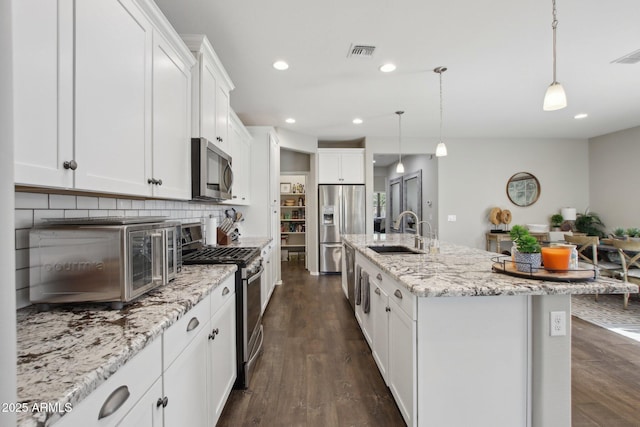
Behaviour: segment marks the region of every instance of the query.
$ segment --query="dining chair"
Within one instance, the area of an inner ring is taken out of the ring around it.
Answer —
[[[613,245],[617,248],[622,264],[622,277],[625,283],[631,282],[640,285],[640,241],[632,240],[627,240],[613,239]],[[624,293],[624,308],[627,309],[630,293]]]

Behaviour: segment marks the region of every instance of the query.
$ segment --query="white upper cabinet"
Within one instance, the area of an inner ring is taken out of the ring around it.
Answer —
[[[251,145],[252,137],[246,128],[234,112],[230,109],[229,137],[231,148],[230,154],[232,157],[232,164],[234,179],[232,189],[232,199],[225,201],[226,204],[239,205],[250,205],[250,197],[251,163],[250,157],[251,155]]]
[[[186,34],[182,38],[198,61],[198,65],[193,72],[192,129],[192,136],[206,138],[227,153],[233,152],[229,136],[230,108],[230,100],[229,93],[235,87],[206,36]]]
[[[364,149],[356,148],[347,148],[343,149],[318,149],[318,184],[365,184],[364,161]]]
[[[153,177],[156,181],[154,188],[154,195],[168,198],[187,199],[191,198],[191,147],[190,143],[191,103],[191,63],[185,63],[172,44],[159,34],[154,35],[153,95]]]
[[[14,14],[14,24],[25,35],[16,37],[14,44],[17,54],[16,69],[15,164],[15,182],[19,184],[68,188],[109,193],[190,199],[190,183],[187,176],[189,162],[182,150],[189,145],[189,129],[191,69],[195,62],[189,51],[151,0],[100,1],[96,0],[71,1],[29,0],[18,2]],[[175,171],[186,166],[187,171]]]
[[[64,162],[73,160],[73,72],[71,59],[73,51],[73,4],[71,0],[54,2],[45,0],[26,0],[13,2],[14,60],[14,135],[15,183],[68,187],[73,187],[73,170],[63,168]]]
[[[153,29],[150,22],[131,0],[116,1],[85,0],[75,3],[75,159],[77,163],[74,186],[78,189],[135,194],[148,194],[150,189],[147,179],[151,177],[151,155],[152,47]]]

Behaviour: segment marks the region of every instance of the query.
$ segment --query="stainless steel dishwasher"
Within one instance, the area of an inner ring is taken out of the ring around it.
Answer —
[[[344,244],[344,249],[346,266],[347,282],[347,289],[348,299],[351,306],[355,312],[355,282],[356,278],[355,269],[355,249],[347,244]]]

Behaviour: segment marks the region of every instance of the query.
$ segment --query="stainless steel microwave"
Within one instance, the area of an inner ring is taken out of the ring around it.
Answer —
[[[230,156],[210,141],[204,138],[192,138],[191,144],[192,190],[192,198],[200,200],[227,200],[232,198],[233,173],[232,168],[232,160]]]
[[[85,302],[111,302],[114,308],[121,308],[123,302],[128,302],[156,287],[166,284],[176,277],[181,266],[181,225],[179,221],[148,222],[150,218],[140,217],[130,218],[121,217],[117,218],[93,218],[53,221],[30,231],[30,302],[37,304]]]

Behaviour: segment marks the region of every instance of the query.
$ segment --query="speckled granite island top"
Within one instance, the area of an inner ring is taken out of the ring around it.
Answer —
[[[185,266],[176,279],[167,285],[156,289],[128,304],[121,310],[112,310],[103,305],[92,304],[63,305],[46,312],[38,313],[32,306],[17,311],[17,339],[18,361],[17,369],[18,401],[32,407],[34,403],[50,402],[62,407],[67,403],[76,404],[87,396],[123,365],[187,312],[236,271],[236,265]],[[50,415],[46,413],[19,413],[18,426],[42,426]]]
[[[618,280],[601,277],[594,281],[570,283],[544,281],[515,277],[493,272],[491,258],[500,254],[444,242],[440,242],[440,254],[380,255],[368,247],[370,245],[402,245],[413,248],[413,235],[403,234],[380,235],[342,235],[343,241],[353,247],[377,266],[418,297],[465,297],[470,296],[580,294],[611,293],[638,293],[638,286],[624,283]]]

